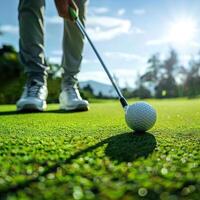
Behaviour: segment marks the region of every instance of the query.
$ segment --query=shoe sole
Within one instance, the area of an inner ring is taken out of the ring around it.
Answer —
[[[40,107],[34,104],[26,104],[21,107],[17,107],[17,111],[21,112],[25,111],[23,112],[41,112],[47,109],[45,108],[47,107],[45,103],[42,107]]]
[[[61,106],[60,109],[60,110],[71,111],[88,111],[89,110],[89,106],[81,105],[77,105],[79,106],[72,106],[74,107],[67,106],[63,107],[65,106]]]

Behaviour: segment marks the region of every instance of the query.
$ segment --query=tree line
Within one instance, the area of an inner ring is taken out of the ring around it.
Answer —
[[[200,53],[198,54],[197,59],[191,59],[189,62],[187,67],[179,64],[178,54],[175,50],[171,49],[169,52],[169,56],[164,60],[160,60],[160,55],[157,53],[151,56],[148,60],[148,66],[144,74],[138,76],[136,82],[136,89],[131,89],[127,87],[121,89],[123,93],[127,98],[133,98],[137,97],[142,98],[164,98],[187,97],[191,98],[200,96]],[[23,72],[23,67],[20,63],[18,53],[13,46],[9,45],[3,45],[0,48],[0,103],[15,103],[18,98],[20,97],[23,86],[25,82],[25,78]],[[61,79],[58,75],[59,66],[57,65],[49,64],[50,68],[49,72],[48,85],[49,93],[48,102],[56,102],[60,91],[60,85]],[[103,94],[96,96],[94,95],[90,84],[81,90],[81,93],[86,99],[91,98],[104,98]]]
[[[200,52],[196,57],[196,59],[192,58],[189,62],[187,67],[182,65],[180,65],[177,52],[173,49],[169,49],[169,56],[165,60],[161,60],[159,54],[157,53],[153,55],[147,60],[148,66],[144,74],[138,76],[136,83],[136,89],[133,91],[131,91],[126,88],[123,89],[124,94],[129,97],[152,98],[168,98],[183,97],[187,97],[191,98],[196,97],[200,95]]]

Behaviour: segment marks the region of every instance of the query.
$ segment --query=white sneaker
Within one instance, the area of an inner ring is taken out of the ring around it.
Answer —
[[[88,101],[82,99],[80,95],[79,90],[74,86],[69,86],[65,88],[64,88],[60,94],[59,99],[60,104],[60,108],[61,110],[72,111],[87,111],[89,109],[89,105]]]
[[[36,80],[32,80],[25,85],[24,90],[21,97],[17,102],[16,104],[17,108],[17,111],[43,111],[45,110],[47,106],[46,102],[47,94],[48,93],[46,84],[43,83]]]

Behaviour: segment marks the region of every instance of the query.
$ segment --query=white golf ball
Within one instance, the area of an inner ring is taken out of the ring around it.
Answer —
[[[127,107],[125,117],[127,125],[133,130],[135,131],[139,131],[144,132],[152,128],[154,125],[156,121],[157,116],[156,114],[156,110],[149,104],[145,102],[137,102],[137,103],[130,105]]]

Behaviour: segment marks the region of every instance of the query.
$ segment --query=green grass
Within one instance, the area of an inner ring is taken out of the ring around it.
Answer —
[[[172,200],[181,199],[199,199],[200,193],[200,173],[199,169],[200,159],[199,145],[200,133],[200,100],[194,100],[179,99],[175,100],[154,100],[150,101],[157,110],[158,114],[158,119],[155,127],[145,134],[133,133],[125,124],[123,111],[117,101],[108,101],[91,104],[91,110],[88,112],[72,113],[62,113],[57,110],[58,105],[49,105],[48,111],[44,113],[18,114],[14,111],[16,106],[10,105],[0,106],[0,199],[7,199],[11,200],[20,199],[108,199],[122,199],[126,200],[135,199],[168,199]]]

